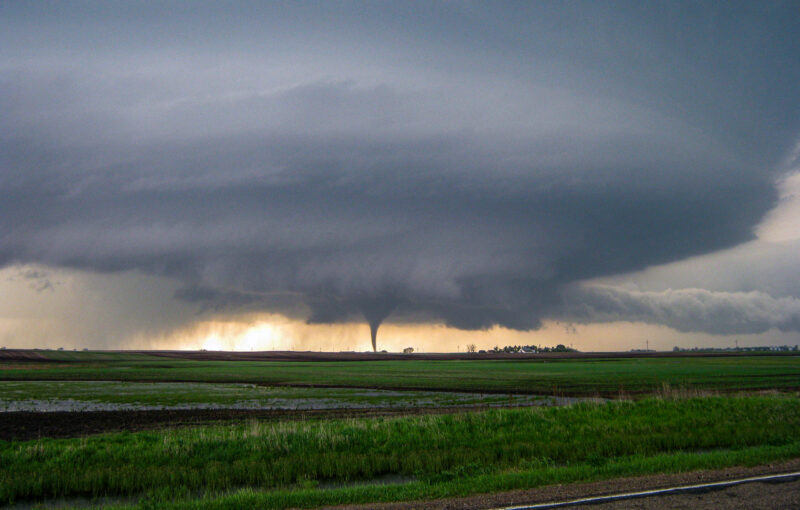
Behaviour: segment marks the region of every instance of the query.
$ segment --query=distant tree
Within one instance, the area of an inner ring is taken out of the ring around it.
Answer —
[[[468,344],[466,347],[468,353],[475,353],[476,351],[476,345],[474,344]]]

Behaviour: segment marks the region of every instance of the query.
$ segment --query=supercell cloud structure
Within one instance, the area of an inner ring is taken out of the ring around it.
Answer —
[[[318,322],[346,322],[362,315],[379,324],[390,312],[398,320],[442,322],[457,328],[535,329],[547,318],[582,321],[645,320],[687,331],[742,332],[800,328],[797,302],[754,291],[713,297],[701,288],[657,294],[600,288],[575,290],[578,283],[736,246],[754,238],[754,229],[777,202],[776,182],[788,171],[783,162],[800,134],[800,5],[796,2],[716,2],[644,4],[638,2],[476,3],[283,3],[264,5],[205,3],[15,3],[0,6],[0,265],[32,263],[102,272],[132,270],[179,279],[183,287],[176,297],[221,309],[262,309]]]
[[[789,297],[775,298],[763,292],[716,292],[694,288],[674,290],[670,289],[662,292],[629,290],[600,286],[592,286],[579,292],[570,302],[574,307],[567,312],[576,322],[592,322],[615,321],[624,316],[626,320],[666,325],[681,332],[702,332],[716,334],[752,334],[763,333],[773,328],[785,331],[800,331],[800,299]]]

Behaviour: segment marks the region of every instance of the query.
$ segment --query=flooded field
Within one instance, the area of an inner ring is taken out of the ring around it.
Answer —
[[[109,381],[0,381],[0,412],[144,411],[149,410],[201,410],[224,409],[253,410],[309,410],[395,408],[534,406],[565,405],[588,399],[579,398],[512,394],[508,395],[458,392],[411,391],[345,388],[307,388],[263,386],[249,384],[182,383],[144,383]]]

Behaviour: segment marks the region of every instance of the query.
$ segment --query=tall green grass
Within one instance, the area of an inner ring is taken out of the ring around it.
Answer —
[[[408,487],[451,487],[466,480],[498,480],[515,472],[539,473],[569,468],[590,477],[603,472],[601,468],[619,464],[628,466],[680,452],[693,455],[724,452],[740,452],[754,448],[775,448],[772,456],[800,455],[800,400],[793,397],[707,397],[682,400],[657,399],[603,404],[582,404],[564,408],[507,409],[465,414],[317,422],[247,423],[237,425],[102,435],[83,438],[0,443],[0,504],[22,500],[41,501],[49,498],[141,495],[153,490],[169,494],[212,494],[248,487],[264,490],[283,490],[319,484],[343,484],[374,481],[391,475],[416,482]],[[671,469],[682,469],[682,457],[671,457],[676,463]]]
[[[735,466],[753,466],[770,462],[800,457],[800,441],[783,446],[767,446],[696,453],[681,452],[613,459],[601,464],[591,462],[562,466],[543,466],[515,469],[498,473],[456,478],[445,481],[429,482],[425,481],[386,485],[362,485],[322,490],[307,488],[276,490],[241,489],[225,494],[210,494],[199,498],[183,492],[153,491],[136,503],[102,507],[109,510],[149,509],[153,508],[177,510],[225,510],[307,508],[336,505],[436,499],[519,489],[528,489],[550,484],[582,482],[656,473],[668,473]]]

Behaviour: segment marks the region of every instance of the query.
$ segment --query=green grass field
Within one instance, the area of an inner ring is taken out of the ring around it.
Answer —
[[[800,388],[800,356],[709,357],[705,358],[643,358],[598,360],[420,361],[291,362],[211,361],[192,361],[136,355],[54,352],[50,354],[65,361],[58,363],[34,363],[27,369],[25,363],[0,363],[0,380],[57,380],[160,381],[251,383],[274,385],[317,385],[387,389],[411,389],[524,393],[575,396],[616,396],[621,393],[638,394],[656,391],[664,385],[714,391],[777,389],[791,390]]]
[[[105,508],[285,508],[438,498],[636,475],[762,464],[800,457],[800,356],[773,356],[600,359],[303,362],[189,361],[133,353],[46,352],[54,361],[0,361],[0,403],[39,402],[74,402],[116,405],[234,405],[245,401],[268,407],[281,401],[297,408],[322,402],[342,407],[419,406],[531,403],[550,396],[607,396],[616,400],[554,407],[503,408],[454,414],[372,418],[259,421],[246,418],[225,424],[184,426],[135,432],[107,432],[72,438],[0,441],[0,504],[95,506]]]
[[[684,399],[654,399],[552,408],[501,409],[477,413],[396,418],[272,423],[250,422],[236,425],[97,435],[83,438],[0,443],[0,504],[43,501],[54,498],[123,498],[124,503],[158,507],[279,508],[351,502],[403,500],[425,497],[440,497],[651,472],[668,472],[741,464],[757,464],[800,456],[800,401],[795,397],[711,397]]]

